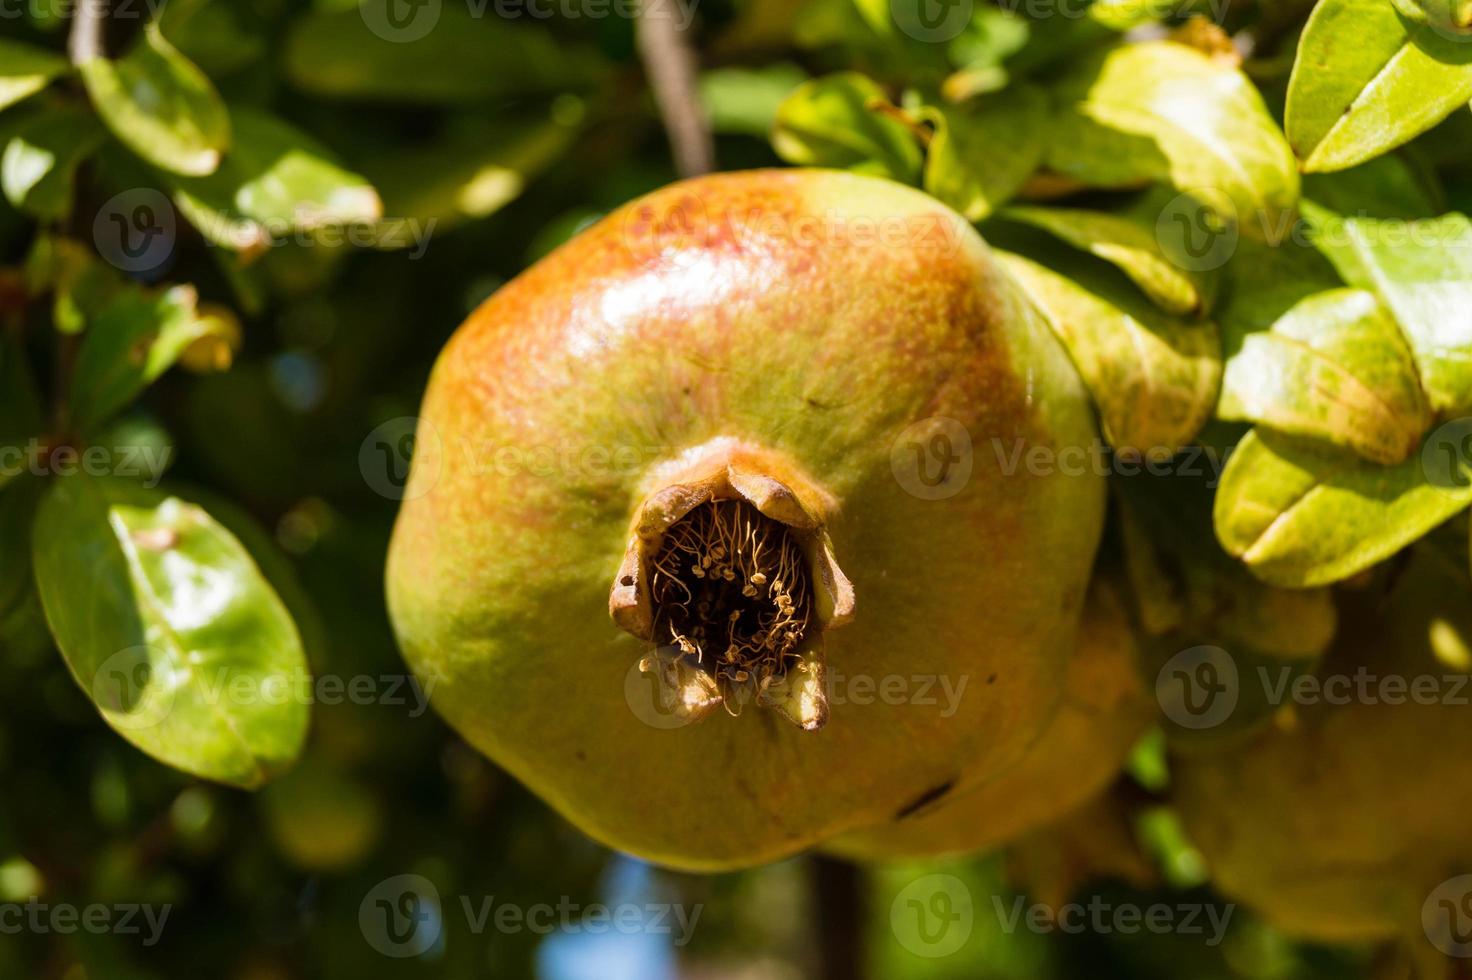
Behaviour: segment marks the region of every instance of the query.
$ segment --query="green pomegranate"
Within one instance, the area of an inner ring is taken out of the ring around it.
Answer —
[[[1066,355],[966,221],[922,193],[890,182],[838,172],[792,170],[727,174],[679,183],[622,208],[509,283],[471,316],[440,355],[426,395],[386,576],[390,609],[402,649],[452,726],[594,838],[649,859],[691,869],[725,869],[779,858],[1008,767],[1053,714],[1102,520],[1103,478],[1043,464],[1060,450],[1096,439],[1091,409]]]
[[[1472,883],[1458,888],[1454,879],[1472,872],[1472,839],[1467,816],[1472,810],[1472,760],[1464,749],[1472,734],[1472,598],[1463,572],[1453,572],[1440,558],[1425,550],[1418,552],[1388,593],[1346,593],[1339,633],[1314,682],[1278,711],[1271,728],[1226,753],[1178,758],[1172,765],[1174,792],[1185,827],[1206,858],[1218,887],[1292,935],[1325,942],[1410,938],[1416,950],[1432,952],[1443,898],[1462,911],[1472,907]],[[1438,888],[1450,880],[1452,894],[1438,895]]]
[[[1095,798],[1119,772],[1131,748],[1153,718],[1153,706],[1140,673],[1138,650],[1121,597],[1106,578],[1095,579],[1084,610],[1077,650],[1068,668],[1064,703],[1040,737],[1017,765],[955,798],[875,828],[848,834],[824,845],[831,852],[861,860],[891,860],[969,852],[995,847],[1062,819]]]

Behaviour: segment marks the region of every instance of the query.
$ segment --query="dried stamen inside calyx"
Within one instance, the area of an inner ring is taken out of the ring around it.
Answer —
[[[721,436],[662,465],[653,478],[656,488],[635,512],[627,549],[610,592],[609,611],[616,625],[649,645],[639,666],[657,679],[662,705],[675,716],[693,722],[722,704],[732,714],[752,700],[811,732],[827,720],[822,634],[847,622],[854,614],[854,590],[837,563],[825,524],[838,507],[836,501],[783,458],[763,448]]]
[[[808,633],[811,608],[806,557],[790,530],[742,500],[717,500],[697,506],[669,529],[652,563],[651,587],[655,640],[675,646],[715,680],[730,704],[733,686],[754,683],[757,690],[796,667],[798,646]]]

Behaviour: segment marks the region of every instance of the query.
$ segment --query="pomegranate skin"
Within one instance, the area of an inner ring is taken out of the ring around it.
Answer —
[[[1056,710],[1103,516],[1104,476],[1079,462],[1097,437],[1091,406],[1065,353],[966,221],[922,193],[887,181],[830,171],[780,170],[719,175],[678,183],[623,207],[519,276],[477,309],[447,344],[428,383],[411,474],[390,549],[386,588],[401,649],[450,725],[593,838],[669,866],[712,871],[775,860],[993,775],[1016,761]],[[792,487],[825,533],[855,598],[847,624],[820,634],[829,712],[821,731],[805,731],[756,703],[685,725],[649,711],[637,667],[650,645],[614,625],[608,601],[641,506],[691,460],[729,452]]]

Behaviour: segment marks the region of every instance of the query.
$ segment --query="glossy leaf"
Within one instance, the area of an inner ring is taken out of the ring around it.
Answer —
[[[1425,162],[1408,154],[1390,153],[1345,170],[1307,175],[1304,181],[1304,197],[1335,212],[1369,217],[1411,219],[1435,216],[1446,210],[1444,196],[1437,184],[1436,174]]]
[[[516,119],[493,126],[478,127],[422,146],[381,155],[370,162],[368,172],[383,195],[387,217],[376,240],[379,247],[422,248],[423,237],[431,231],[441,231],[467,220],[485,218],[518,197],[530,180],[560,158],[571,145],[579,127],[552,118]]]
[[[1306,202],[1304,213],[1313,225],[1315,245],[1328,257],[1348,284],[1376,293],[1386,305],[1405,334],[1431,407],[1440,412],[1472,411],[1472,222],[1457,212],[1434,219],[1407,222],[1339,216]]]
[[[89,326],[76,360],[72,386],[73,423],[82,431],[90,431],[107,421],[167,370],[191,343],[223,327],[214,319],[197,315],[195,289],[190,286],[177,286],[158,292],[132,288],[123,291],[101,310]]]
[[[700,96],[713,130],[718,133],[737,133],[765,139],[771,131],[779,107],[784,99],[809,76],[802,69],[788,62],[754,69],[734,67],[716,69],[702,73],[700,80]]]
[[[1220,343],[1216,327],[1209,322],[1187,323],[1163,314],[1132,293],[1127,285],[1109,272],[1085,267],[1069,268],[1067,276],[1017,255],[998,253],[1067,348],[1097,406],[1105,439],[1116,449],[1156,459],[1169,456],[1191,441],[1207,420],[1217,397],[1221,372]]]
[[[285,75],[298,88],[324,96],[417,104],[464,104],[529,94],[540,94],[589,89],[607,73],[607,64],[594,49],[556,37],[543,24],[525,18],[519,21],[496,16],[494,7],[453,3],[417,5],[406,21],[395,0],[365,0],[335,9],[318,9],[298,19],[287,35],[284,52]]]
[[[1385,464],[1400,463],[1416,451],[1431,419],[1410,353],[1398,328],[1371,293],[1339,288],[1302,300],[1268,330],[1247,334],[1226,364],[1218,413],[1224,419],[1255,422],[1288,434],[1322,439],[1353,451],[1368,460]]]
[[[1243,439],[1227,463],[1216,498],[1214,521],[1218,537],[1226,551],[1243,559],[1263,581],[1290,588],[1324,585],[1347,578],[1389,557],[1472,503],[1472,434],[1445,428],[1434,430],[1417,453],[1395,467],[1371,463],[1344,451],[1258,429]]]
[[[180,212],[211,242],[249,255],[269,246],[274,238],[295,231],[377,221],[383,212],[377,193],[365,178],[337,166],[330,152],[293,126],[253,109],[234,109],[232,146],[215,172],[205,177],[177,178],[171,183]]]
[[[1089,57],[1066,74],[1055,90],[1057,114],[1047,159],[1049,168],[1093,186],[1123,188],[1161,181],[1200,196],[1251,233],[1275,227],[1298,198],[1299,178],[1292,152],[1253,85],[1240,70],[1219,64],[1195,49],[1165,40],[1121,45]]]
[[[1048,132],[1048,101],[1039,89],[1025,85],[1013,85],[1004,92],[991,94],[966,105],[926,107],[925,116],[936,127],[926,155],[923,183],[925,190],[974,222],[983,220],[1015,194],[1042,163]]]
[[[0,109],[4,109],[40,91],[54,78],[64,73],[69,68],[66,59],[43,49],[12,41],[0,40]]]
[[[1427,25],[1417,25],[1401,16],[1388,0],[1320,0],[1303,31],[1289,87],[1285,124],[1290,141],[1306,172],[1333,171],[1356,165],[1406,142],[1435,125],[1472,98],[1472,44],[1459,43]]]
[[[779,107],[772,136],[773,147],[787,161],[798,165],[842,168],[913,183],[919,176],[922,160],[916,136],[906,125],[875,109],[891,105],[884,90],[873,80],[852,71],[812,80],[796,88]]]
[[[13,133],[0,158],[0,188],[12,205],[43,218],[60,218],[71,212],[74,178],[77,167],[100,143],[104,135],[93,114],[82,109],[67,108],[53,110],[27,119]]]
[[[298,756],[305,734],[309,705],[298,693],[307,674],[300,638],[288,612],[236,537],[195,505],[115,478],[78,475],[55,479],[41,504],[34,530],[34,559],[37,583],[51,630],[74,677],[118,733],[157,760],[198,776],[246,788],[258,788]]]
[[[1173,315],[1184,316],[1205,312],[1215,294],[1216,280],[1215,270],[1192,271],[1164,251],[1151,209],[1147,207],[1139,214],[1132,212],[1113,213],[1071,208],[1027,206],[1008,208],[1005,217],[1043,230],[1070,245],[1088,252],[1120,269],[1162,310]]]
[[[165,40],[156,25],[150,24],[130,51],[119,59],[95,58],[79,66],[91,100],[103,120],[118,139],[141,158],[168,171],[195,177],[214,172],[230,142],[230,122],[226,107],[208,78]]]

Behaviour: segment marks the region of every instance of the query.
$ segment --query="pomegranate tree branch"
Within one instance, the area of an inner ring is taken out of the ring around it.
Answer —
[[[71,61],[78,65],[104,55],[105,29],[110,11],[110,0],[77,0],[73,8],[72,20],[68,37],[68,54]]]
[[[708,119],[698,93],[697,59],[685,33],[689,20],[688,10],[681,0],[642,0],[636,28],[636,37],[641,59],[665,127],[678,172],[685,177],[706,173],[714,169],[714,146]]]

